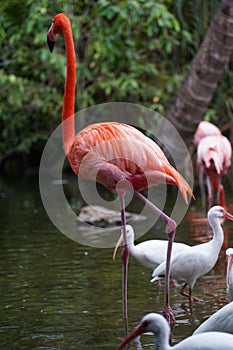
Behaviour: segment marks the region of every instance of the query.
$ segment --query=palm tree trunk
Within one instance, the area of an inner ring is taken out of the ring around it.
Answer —
[[[173,133],[173,128],[166,120],[170,121],[178,132],[188,148],[190,147],[196,127],[201,120],[211,100],[219,80],[223,72],[225,66],[229,61],[233,47],[233,0],[223,0],[207,32],[204,40],[196,56],[191,65],[190,69],[182,83],[173,100],[167,109],[165,115],[165,119],[161,125],[162,130],[159,130],[158,135],[164,134],[164,142],[175,158],[176,164],[180,169],[184,168],[184,145],[178,141],[176,136],[172,137]]]

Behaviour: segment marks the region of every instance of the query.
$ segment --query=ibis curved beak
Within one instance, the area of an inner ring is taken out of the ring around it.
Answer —
[[[142,323],[134,329],[134,331],[125,338],[120,345],[117,350],[119,350],[123,349],[124,346],[137,337],[141,334],[146,332],[145,325],[146,324]]]
[[[123,241],[123,235],[122,233],[115,247],[113,255],[113,260],[115,260],[116,254],[119,247],[121,245]]]
[[[49,29],[47,36],[47,42],[49,49],[51,53],[53,52],[56,36],[55,32],[54,34],[53,24],[53,22],[51,26]]]
[[[225,210],[224,215],[223,217],[231,221],[233,221],[233,215],[229,213],[226,211]]]

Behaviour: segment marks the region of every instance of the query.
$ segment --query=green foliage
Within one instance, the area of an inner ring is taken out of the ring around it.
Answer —
[[[60,122],[63,96],[63,90],[66,68],[64,41],[59,37],[53,55],[47,49],[46,36],[52,18],[56,13],[65,12],[71,20],[78,62],[77,69],[78,76],[76,110],[100,103],[112,101],[119,101],[139,103],[152,108],[164,114],[164,108],[178,87],[201,41],[219,2],[198,1],[166,0],[82,0],[78,1],[44,0],[39,1],[27,0],[0,1],[0,39],[2,48],[0,62],[0,128],[1,132],[0,143],[0,161],[14,152],[29,152],[35,143],[45,141],[49,135]],[[232,100],[228,91],[232,78],[228,71],[227,80],[220,88],[220,95],[226,93],[224,102],[211,106],[213,111],[223,108],[228,114],[232,109]]]

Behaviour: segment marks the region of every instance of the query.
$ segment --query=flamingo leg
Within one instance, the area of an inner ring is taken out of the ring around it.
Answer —
[[[202,165],[199,170],[199,184],[201,196],[202,206],[203,210],[207,209],[206,208],[206,195],[204,185],[204,169]]]
[[[212,187],[211,183],[210,178],[211,177],[207,176],[207,181],[208,197],[208,208],[209,210],[211,206],[213,201],[213,194]]]
[[[225,197],[223,185],[221,183],[221,176],[219,175],[217,175],[212,178],[209,178],[209,183],[211,195],[212,199],[211,197],[209,203],[209,209],[213,203],[216,202],[216,204],[223,206],[225,209]]]
[[[128,269],[129,253],[127,243],[126,223],[125,204],[124,198],[125,194],[123,192],[119,195],[121,207],[121,219],[122,223],[123,241],[123,247],[121,255],[122,263],[122,290],[123,310],[123,316],[125,332],[125,333],[127,337],[128,331],[128,318],[127,297],[127,287],[128,273]]]
[[[170,263],[173,243],[176,231],[176,224],[174,220],[173,220],[163,212],[145,197],[139,192],[135,191],[135,195],[142,201],[147,205],[157,214],[158,214],[167,225],[168,241],[167,255],[166,266],[165,285],[164,306],[163,313],[165,317],[169,323],[171,327],[172,328],[174,324],[175,320],[173,312],[170,306],[169,291],[170,269]]]
[[[226,209],[225,194],[224,187],[221,182],[221,176],[219,179],[218,191],[217,196],[217,201],[218,205],[222,206],[225,210]]]

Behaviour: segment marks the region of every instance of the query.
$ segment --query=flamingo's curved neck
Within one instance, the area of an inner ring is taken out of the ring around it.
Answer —
[[[75,125],[74,117],[75,97],[76,75],[76,58],[72,32],[70,25],[65,25],[63,29],[63,34],[65,42],[66,48],[66,63],[67,67],[66,72],[66,80],[65,84],[63,105],[62,114],[62,124],[63,142],[65,153],[66,154],[68,153],[71,142],[74,140],[75,134]]]

